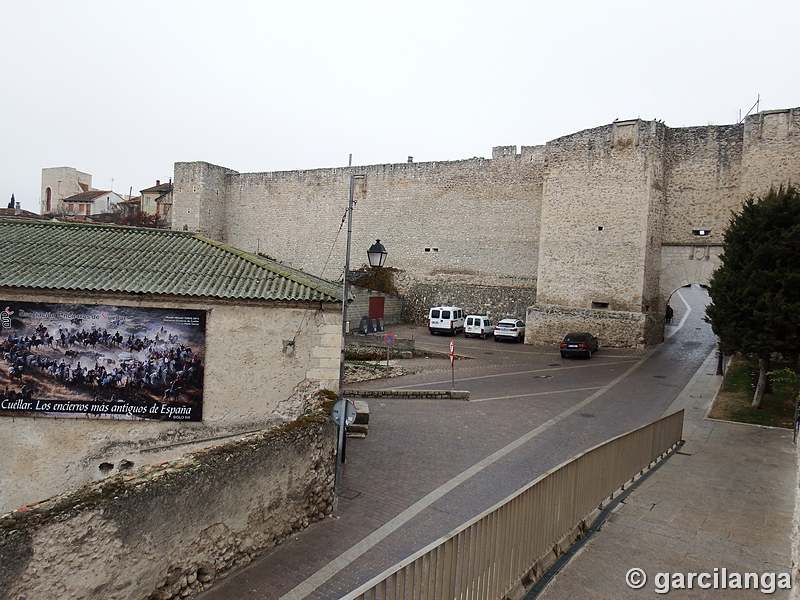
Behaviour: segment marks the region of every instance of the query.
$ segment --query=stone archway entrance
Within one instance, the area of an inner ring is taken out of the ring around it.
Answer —
[[[724,247],[720,244],[710,245],[696,245],[685,244],[681,245],[662,245],[661,266],[659,281],[660,310],[666,314],[666,310],[675,291],[692,284],[707,286],[713,273],[720,264],[719,257],[722,253]]]
[[[720,264],[719,257],[723,250],[723,245],[663,245],[661,257],[662,257],[659,284],[661,306],[665,308],[670,297],[675,290],[690,284],[696,283],[704,286],[708,284],[713,273]]]

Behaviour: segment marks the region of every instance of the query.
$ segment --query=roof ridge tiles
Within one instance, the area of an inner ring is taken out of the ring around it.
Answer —
[[[300,284],[314,288],[320,291],[324,291],[320,288],[328,288],[335,287],[334,283],[293,268],[287,266],[265,257],[247,252],[224,243],[215,241],[200,234],[195,234],[196,239],[203,241],[224,250],[235,254],[245,260],[285,278]]]
[[[27,288],[164,294],[203,297],[290,300],[302,299],[326,302],[341,302],[342,289],[335,283],[211,239],[194,232],[149,229],[105,224],[66,223],[55,221],[24,221],[0,218],[0,286]]]

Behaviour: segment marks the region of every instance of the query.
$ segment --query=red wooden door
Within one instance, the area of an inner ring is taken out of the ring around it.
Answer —
[[[385,297],[369,297],[369,318],[375,319],[384,318]]]

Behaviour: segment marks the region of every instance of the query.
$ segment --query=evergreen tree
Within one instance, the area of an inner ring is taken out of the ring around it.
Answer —
[[[781,187],[777,190],[771,189],[767,195],[759,199],[751,198],[745,203],[740,213],[734,216],[724,236],[724,248],[720,266],[713,274],[708,288],[712,302],[707,308],[707,319],[720,340],[721,350],[727,354],[738,352],[757,356],[759,361],[759,378],[754,395],[752,406],[758,409],[766,386],[770,354],[776,352],[796,361],[800,350],[800,194],[794,186]]]

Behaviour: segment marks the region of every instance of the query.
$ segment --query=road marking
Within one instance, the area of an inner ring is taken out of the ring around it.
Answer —
[[[457,378],[457,382],[462,382],[501,377],[513,376],[570,369],[606,366],[617,364],[628,364],[638,359],[633,358],[631,359],[608,362],[604,361],[595,363],[578,366],[563,366],[519,371],[515,372],[473,376],[471,377]],[[451,384],[451,379],[414,384],[402,386],[392,386],[392,389],[420,389],[429,386],[444,384]]]
[[[429,493],[337,557],[279,599],[280,600],[301,600],[313,592],[326,581],[364,554],[429,506],[459,485],[538,436],[561,421],[589,404],[627,377],[648,359],[649,354],[637,362],[622,374],[577,404],[557,415],[498,450]]]
[[[563,393],[587,391],[600,389],[598,385],[594,387],[579,388],[551,391],[546,391],[533,393],[501,396],[488,398],[470,399],[470,403],[490,401],[493,400],[501,400],[519,398],[524,398],[537,396],[558,394]]]
[[[681,293],[679,288],[675,293],[680,299],[686,307],[686,311],[678,325],[673,328],[669,327],[665,328],[665,334],[664,336],[665,340],[669,338],[682,328],[692,310],[684,297]]]

